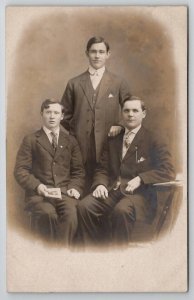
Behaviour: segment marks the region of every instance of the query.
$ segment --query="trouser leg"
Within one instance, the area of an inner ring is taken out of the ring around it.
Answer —
[[[78,223],[77,214],[77,206],[78,200],[63,195],[63,199],[57,199],[56,206],[56,210],[58,214],[59,218],[58,229],[58,238],[64,243],[69,245],[73,244],[75,236],[77,232]]]
[[[48,198],[44,198],[40,196],[33,196],[27,204],[26,210],[31,213],[34,225],[39,232],[44,236],[51,239],[56,239],[61,241],[66,244],[70,244],[72,243],[77,230],[78,221],[77,220],[77,212],[76,207],[78,199],[76,200],[67,196],[63,196],[62,199]]]
[[[112,231],[112,238],[114,243],[118,244],[122,244],[131,241],[132,233],[134,225],[135,219],[135,209],[132,201],[128,197],[124,197],[115,206],[111,215]]]
[[[54,205],[46,200],[42,197],[40,196],[36,196],[32,198],[31,199],[27,205],[26,208],[27,211],[30,212],[32,220],[33,228],[37,231],[43,236],[47,238],[52,240],[56,238],[58,220],[58,216]]]
[[[103,234],[107,234],[107,227],[109,222],[103,222],[108,220],[110,212],[122,196],[120,192],[116,190],[116,192],[109,194],[112,195],[105,200],[101,199],[97,199],[90,195],[81,200],[78,205],[77,210],[78,208],[78,213],[79,227],[84,244],[96,243],[97,244],[102,240]]]

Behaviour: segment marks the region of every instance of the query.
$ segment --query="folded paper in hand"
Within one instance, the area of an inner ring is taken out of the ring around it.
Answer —
[[[61,194],[61,189],[59,188],[47,188],[47,189],[46,197],[53,198],[57,198],[62,199]]]

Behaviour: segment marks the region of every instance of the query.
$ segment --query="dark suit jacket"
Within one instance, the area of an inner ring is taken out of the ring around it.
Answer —
[[[90,79],[89,72],[87,71],[75,78],[71,79],[68,83],[62,98],[62,103],[65,107],[64,118],[61,124],[74,135],[75,135],[79,143],[84,161],[85,163],[88,148],[89,140],[94,118],[95,118],[95,127],[94,125],[96,148],[96,155],[97,161],[99,160],[102,150],[104,142],[111,126],[119,123],[120,119],[120,103],[130,96],[128,87],[122,79],[106,70],[102,78],[96,104],[94,110],[92,104],[92,100],[89,96],[89,83]]]
[[[152,184],[172,180],[175,178],[175,174],[170,153],[167,148],[166,144],[162,143],[159,137],[154,135],[154,134],[143,127],[141,127],[132,142],[131,145],[123,159],[122,158],[122,149],[124,130],[117,136],[113,138],[109,138],[107,143],[105,145],[101,160],[96,170],[92,187],[93,189],[100,184],[105,185],[110,191],[115,185],[120,175],[121,185],[120,187],[123,194],[127,195],[125,190],[128,181],[139,175],[142,181],[141,186],[133,193],[141,193],[147,200],[149,197],[150,213],[153,209],[152,215],[153,215],[157,207],[155,190],[153,189]]]
[[[26,197],[30,197],[36,194],[36,188],[42,183],[51,187],[60,187],[63,194],[66,194],[67,189],[74,188],[78,190],[81,194],[84,184],[84,178],[85,174],[80,150],[77,142],[74,137],[69,135],[61,130],[60,131],[57,150],[54,152],[53,148],[45,133],[42,129],[34,133],[25,137],[18,152],[16,162],[14,173],[15,177],[18,182],[26,191]]]

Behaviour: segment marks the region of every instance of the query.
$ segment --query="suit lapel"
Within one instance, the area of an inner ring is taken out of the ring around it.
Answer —
[[[55,154],[55,159],[58,155],[59,157],[62,151],[63,152],[66,147],[68,147],[68,143],[69,144],[67,140],[67,137],[69,137],[65,134],[67,133],[65,133],[60,130],[59,135],[58,144]]]
[[[92,104],[92,100],[90,96],[90,78],[89,73],[87,70],[83,75],[81,81],[80,79],[80,84],[84,94],[88,102],[90,107],[91,107],[91,110],[93,110]]]
[[[53,148],[46,134],[42,128],[41,130],[39,130],[36,134],[37,139],[37,143],[39,143],[45,150],[51,154],[51,156],[54,156],[55,153]]]

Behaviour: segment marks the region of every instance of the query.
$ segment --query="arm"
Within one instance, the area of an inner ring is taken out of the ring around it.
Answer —
[[[92,190],[94,190],[98,185],[102,185],[106,187],[107,188],[109,184],[109,156],[108,143],[108,139],[107,139],[104,144],[102,154],[99,163],[98,163],[95,171],[94,176],[92,187]]]
[[[163,182],[176,179],[175,178],[175,172],[174,167],[172,163],[172,158],[166,144],[162,142],[161,144],[158,139],[154,139],[153,145],[150,152],[151,159],[152,161],[153,169],[140,173],[139,176],[144,184],[151,184],[161,182]]]
[[[61,103],[64,107],[64,117],[61,123],[65,129],[69,131],[70,129],[70,123],[72,119],[74,111],[74,96],[73,85],[70,80],[67,85],[64,93],[62,97]]]
[[[15,167],[14,172],[15,177],[20,186],[26,190],[36,190],[39,185],[41,184],[40,180],[35,177],[32,172],[32,144],[31,146],[32,141],[30,137],[28,136],[26,137],[25,137],[21,145],[17,155]]]
[[[85,172],[83,163],[82,158],[81,152],[79,146],[77,142],[73,136],[71,136],[72,141],[71,160],[70,180],[70,181],[68,185],[68,190],[75,189],[81,194],[83,190],[85,179]]]
[[[121,105],[125,99],[129,99],[131,95],[129,91],[129,88],[127,84],[124,80],[122,80],[120,85],[119,92],[119,105],[120,103],[119,110],[119,122],[113,126],[112,125],[108,134],[108,136],[112,136],[111,137],[118,135],[121,131],[123,127],[123,123],[121,113]]]

